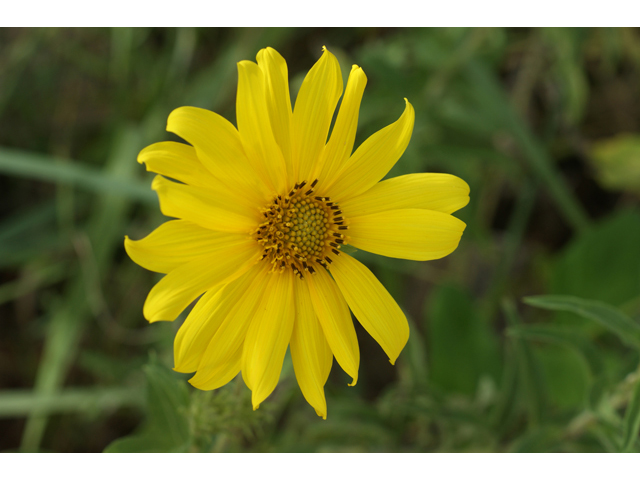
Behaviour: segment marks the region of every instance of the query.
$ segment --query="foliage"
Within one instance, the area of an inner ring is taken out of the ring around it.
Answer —
[[[640,451],[638,432],[640,428],[640,219],[638,176],[640,81],[640,32],[635,29],[350,29],[0,29],[0,250],[0,353],[0,451],[270,451],[545,452]],[[353,253],[370,266],[406,312],[413,330],[407,346],[393,367],[377,344],[357,326],[362,356],[359,384],[349,388],[347,376],[335,367],[327,385],[328,419],[320,420],[300,395],[288,357],[277,390],[254,412],[241,377],[213,393],[197,391],[187,383],[188,376],[172,372],[172,340],[181,321],[148,325],[141,315],[144,298],[158,277],[132,263],[123,252],[123,235],[139,239],[161,223],[150,175],[134,160],[143,145],[174,138],[163,130],[168,112],[184,104],[209,108],[235,122],[236,64],[270,44],[287,59],[293,94],[325,45],[338,56],[346,79],[351,64],[361,65],[368,77],[356,143],[399,117],[406,96],[416,108],[416,125],[410,146],[389,176],[422,171],[450,172],[468,181],[472,202],[457,214],[468,225],[458,250],[443,260],[419,263]]]

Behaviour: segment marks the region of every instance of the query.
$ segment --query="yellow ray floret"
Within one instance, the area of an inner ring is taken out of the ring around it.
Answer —
[[[294,105],[290,102],[287,62],[274,48],[261,49],[255,62],[243,61],[238,64],[237,127],[213,112],[193,107],[181,107],[170,113],[166,128],[189,143],[159,142],[141,151],[137,160],[157,175],[151,187],[158,193],[162,214],[172,218],[142,240],[125,239],[125,248],[131,259],[145,268],[165,275],[149,292],[142,312],[149,321],[173,320],[196,299],[200,297],[176,335],[174,346],[175,371],[194,374],[189,383],[203,391],[221,387],[241,373],[256,409],[276,388],[288,347],[302,395],[323,419],[328,415],[324,389],[334,359],[356,385],[361,355],[351,313],[380,345],[393,365],[409,339],[409,325],[400,307],[368,268],[342,250],[345,245],[390,257],[423,261],[438,259],[456,250],[466,224],[451,215],[469,202],[469,187],[463,180],[448,174],[419,173],[382,180],[403,154],[411,138],[415,119],[414,107],[405,99],[405,110],[395,122],[372,135],[353,152],[360,107],[367,79],[361,67],[352,66],[344,93],[341,70],[337,59],[327,48],[303,80]],[[329,130],[341,97],[340,106],[328,140]]]

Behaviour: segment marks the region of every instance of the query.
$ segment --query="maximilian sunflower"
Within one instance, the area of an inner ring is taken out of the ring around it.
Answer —
[[[366,76],[360,67],[353,65],[331,135],[327,140],[334,112],[344,89],[338,60],[326,49],[304,80],[292,111],[286,61],[272,47],[259,51],[256,63],[245,61],[238,63],[237,127],[214,112],[192,107],[178,108],[169,115],[167,129],[190,143],[160,142],[143,149],[137,160],[157,174],[152,187],[158,194],[162,213],[173,218],[138,242],[125,238],[125,249],[131,258],[146,269],[166,274],[150,291],[143,310],[148,321],[173,320],[201,295],[175,338],[175,371],[194,374],[189,383],[205,391],[225,385],[240,372],[251,391],[254,409],[271,394],[277,384],[288,345],[301,391],[320,417],[326,418],[325,384],[334,358],[356,384],[359,365],[359,347],[349,309],[394,363],[409,338],[409,326],[401,309],[367,267],[341,250],[344,245],[391,257],[425,261],[440,258],[455,250],[466,224],[450,214],[468,204],[469,187],[462,179],[446,174],[413,174],[380,181],[402,155],[411,138],[415,112],[408,100],[401,118],[370,137],[352,154]]]

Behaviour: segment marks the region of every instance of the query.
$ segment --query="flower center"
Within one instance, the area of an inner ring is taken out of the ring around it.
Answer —
[[[289,267],[300,279],[304,278],[304,272],[315,273],[313,262],[328,269],[333,261],[332,257],[340,255],[340,247],[348,242],[344,233],[348,228],[339,206],[328,197],[314,196],[315,180],[308,188],[306,180],[296,185],[286,196],[278,195],[261,211],[265,218],[256,231],[257,240],[264,248],[263,260],[268,260],[272,265],[272,271],[284,272]]]

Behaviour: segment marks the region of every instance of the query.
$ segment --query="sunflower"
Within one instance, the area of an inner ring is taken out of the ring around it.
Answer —
[[[133,241],[125,237],[125,249],[132,260],[146,269],[166,274],[150,291],[142,311],[149,322],[173,320],[200,296],[175,337],[175,371],[196,374],[188,381],[198,389],[209,390],[223,386],[241,372],[256,409],[276,387],[288,346],[301,392],[319,416],[326,418],[325,385],[334,359],[356,384],[359,365],[359,347],[350,311],[394,363],[409,338],[409,329],[405,314],[368,268],[340,249],[346,245],[385,256],[423,261],[441,258],[456,249],[466,224],[450,214],[468,204],[469,186],[462,180],[449,174],[412,174],[381,181],[407,148],[414,126],[414,110],[408,100],[400,119],[370,137],[352,153],[366,76],[360,67],[353,65],[330,137],[333,114],[344,89],[338,60],[326,49],[303,81],[292,111],[286,61],[272,47],[259,51],[256,62],[242,61],[238,64],[237,127],[212,111],[191,107],[178,108],[169,115],[167,128],[190,144],[161,141],[141,151],[138,161],[157,174],[151,187],[158,193],[162,214],[176,219],[165,222],[143,240]]]

